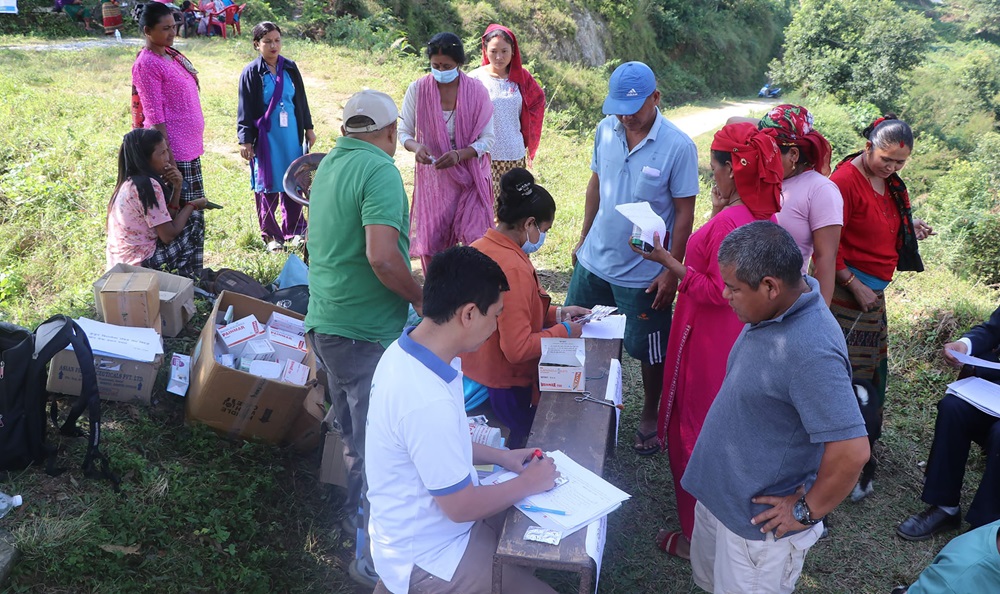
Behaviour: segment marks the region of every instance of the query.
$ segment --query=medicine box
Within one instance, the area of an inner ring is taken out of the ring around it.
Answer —
[[[581,392],[585,391],[585,340],[581,338],[541,338],[542,353],[539,362],[539,391]]]

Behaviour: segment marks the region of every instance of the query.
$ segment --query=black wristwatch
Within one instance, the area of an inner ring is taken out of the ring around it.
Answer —
[[[804,525],[811,526],[819,523],[823,518],[813,519],[811,516],[811,512],[806,501],[805,494],[795,503],[793,510],[793,515],[796,521]]]

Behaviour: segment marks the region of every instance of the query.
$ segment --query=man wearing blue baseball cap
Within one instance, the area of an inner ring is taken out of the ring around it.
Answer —
[[[687,241],[692,229],[695,197],[699,190],[696,146],[690,138],[662,116],[659,110],[660,95],[652,69],[640,62],[626,62],[614,70],[609,82],[609,92],[602,108],[607,116],[597,127],[591,168],[593,172],[586,191],[585,213],[580,240],[574,251],[574,271],[565,303],[580,306],[615,305],[627,318],[624,345],[630,355],[641,361],[645,401],[633,449],[641,455],[655,454],[661,448],[656,440],[658,411],[663,384],[663,356],[670,330],[671,308],[679,280],[657,263],[645,260],[628,247],[633,224],[614,208],[619,204],[646,202],[664,220],[668,234],[663,242],[676,259],[683,261]]]

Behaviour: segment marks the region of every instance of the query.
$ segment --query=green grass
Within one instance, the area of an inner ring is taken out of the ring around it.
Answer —
[[[262,445],[226,443],[204,428],[184,424],[182,400],[163,392],[163,371],[152,407],[105,403],[104,443],[117,471],[123,475],[123,494],[116,497],[105,483],[83,478],[77,467],[83,445],[68,441],[60,462],[72,468],[55,479],[34,468],[0,481],[0,491],[24,493],[27,505],[0,522],[15,535],[23,556],[6,588],[13,592],[354,592],[345,570],[353,545],[336,528],[341,491],[317,484],[317,454],[306,456]],[[74,52],[1,51],[0,58],[0,266],[0,319],[31,327],[55,312],[92,315],[90,285],[104,267],[104,211],[115,177],[115,154],[121,137],[129,128],[129,74],[135,47],[105,47]],[[947,540],[947,535],[924,543],[906,543],[892,536],[894,525],[919,507],[920,461],[927,458],[937,400],[952,377],[936,355],[942,343],[986,316],[996,304],[995,291],[967,283],[929,260],[927,273],[902,275],[889,289],[892,374],[875,496],[859,505],[846,503],[835,512],[832,537],[811,550],[800,585],[800,592],[882,592],[913,579]],[[245,165],[238,156],[235,138],[236,80],[252,54],[246,36],[241,40],[192,41],[181,48],[201,72],[207,152],[203,159],[208,197],[226,208],[208,215],[207,266],[243,268],[266,280],[280,269],[282,258],[265,253],[259,244]],[[637,422],[641,390],[637,363],[626,358],[624,369],[628,408],[622,418],[622,444],[607,465],[607,477],[634,497],[612,516],[601,582],[602,592],[695,592],[688,565],[659,553],[653,542],[657,527],[676,527],[671,478],[665,456],[637,457],[628,447]],[[423,72],[419,60],[287,39],[284,52],[303,68],[319,139],[316,151],[329,150],[337,133],[343,100],[362,85],[384,90],[400,101],[407,84]],[[571,271],[569,252],[579,236],[593,135],[561,131],[554,116],[535,164],[539,182],[551,190],[558,204],[557,222],[535,261],[551,291],[561,300]],[[209,304],[200,303],[201,317],[181,338],[167,341],[167,351],[189,352]],[[413,161],[400,149],[397,155],[409,190]],[[697,138],[705,180],[710,134]],[[983,464],[975,455],[966,485],[974,485]],[[575,586],[567,577],[548,573],[567,593]],[[706,221],[708,201],[701,199],[695,224]],[[0,45],[25,43],[28,38],[2,37]]]

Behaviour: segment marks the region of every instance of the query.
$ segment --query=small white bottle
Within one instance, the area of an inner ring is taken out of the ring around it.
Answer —
[[[10,496],[0,492],[0,519],[8,513],[14,508],[22,505],[23,501],[21,495]]]
[[[115,29],[114,35],[117,42],[121,43],[122,41],[122,37],[121,33],[119,29]]]

